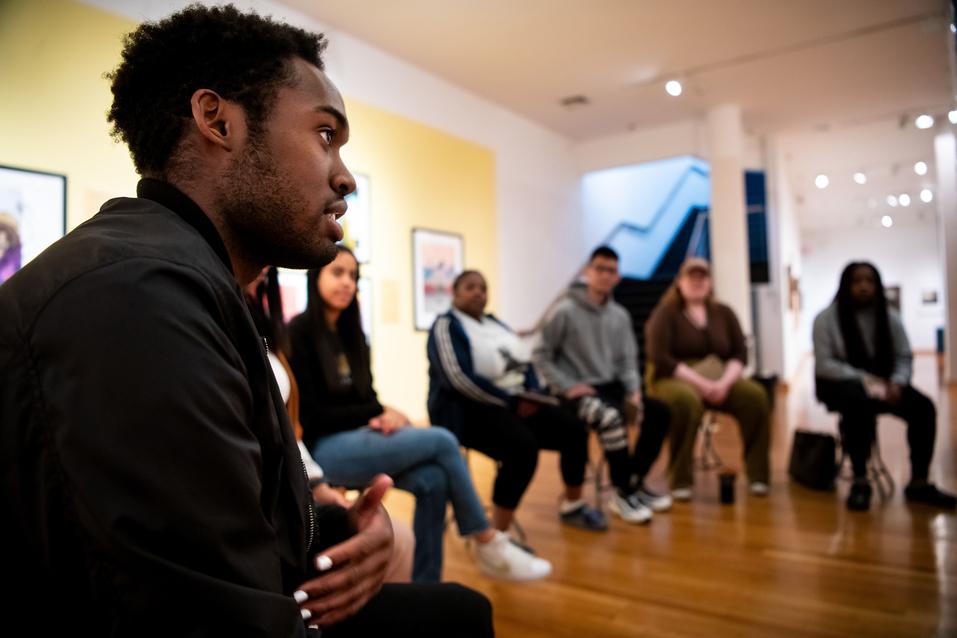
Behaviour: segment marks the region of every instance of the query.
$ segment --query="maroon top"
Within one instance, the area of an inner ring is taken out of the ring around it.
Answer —
[[[716,302],[708,306],[708,321],[706,327],[700,328],[694,325],[678,305],[662,302],[654,309],[647,323],[645,332],[646,350],[649,362],[653,363],[656,379],[672,376],[678,363],[699,360],[713,354],[718,356],[724,362],[734,358],[746,366],[747,360],[747,347],[739,322],[730,307]]]

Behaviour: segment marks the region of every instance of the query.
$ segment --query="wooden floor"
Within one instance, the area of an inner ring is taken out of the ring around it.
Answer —
[[[463,543],[451,528],[446,540],[446,579],[462,582],[486,594],[493,603],[497,636],[504,638],[523,636],[615,637],[634,636],[957,636],[957,516],[905,504],[900,491],[909,474],[904,426],[893,418],[882,418],[879,427],[884,458],[899,486],[896,494],[885,504],[876,499],[869,513],[848,513],[843,505],[848,485],[842,482],[835,493],[814,492],[790,483],[785,470],[794,427],[833,429],[837,422],[810,398],[810,370],[804,371],[790,393],[779,393],[774,423],[772,492],[768,498],[749,497],[740,483],[735,506],[721,506],[714,473],[697,472],[694,501],[657,516],[649,526],[630,526],[613,517],[610,532],[597,534],[562,527],[557,520],[556,504],[561,485],[555,453],[543,453],[537,474],[519,512],[531,545],[555,567],[550,579],[530,584],[505,583],[480,577]],[[957,388],[938,389],[936,357],[922,355],[916,361],[916,385],[937,401],[940,417],[932,479],[952,491],[956,490],[955,441],[957,437]],[[740,456],[736,427],[728,420],[717,435],[718,450],[729,465]],[[482,459],[472,463],[479,493],[488,501],[493,467]],[[664,488],[662,459],[653,470],[652,485]],[[407,514],[411,499],[398,493],[391,500]]]

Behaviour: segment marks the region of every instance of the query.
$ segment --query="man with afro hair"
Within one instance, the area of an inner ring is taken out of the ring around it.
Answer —
[[[316,269],[332,259],[342,232],[337,222],[356,183],[339,155],[350,134],[342,97],[323,70],[324,37],[233,8],[193,5],[161,21],[142,24],[126,38],[120,65],[110,76],[114,101],[108,115],[116,137],[127,143],[140,179],[136,197],[111,199],[93,216],[0,286],[0,465],[4,519],[0,540],[7,553],[6,623],[34,637],[68,633],[103,636],[261,636],[344,635],[491,636],[491,607],[483,596],[456,585],[381,585],[393,540],[390,521],[379,503],[392,481],[379,475],[351,508],[312,503],[293,431],[241,291],[267,265]]]

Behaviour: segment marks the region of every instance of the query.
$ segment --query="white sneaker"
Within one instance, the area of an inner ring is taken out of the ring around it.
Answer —
[[[637,499],[643,504],[648,507],[654,512],[663,512],[668,510],[672,507],[673,501],[672,496],[666,494],[661,495],[644,488],[640,488],[636,493]]]
[[[692,489],[689,487],[683,487],[679,488],[671,489],[671,495],[674,500],[681,501],[690,501],[692,497]]]
[[[652,510],[640,501],[636,492],[624,498],[616,491],[610,498],[608,502],[609,509],[620,516],[624,521],[635,524],[647,523],[651,520],[653,515]]]
[[[750,483],[750,491],[752,495],[761,496],[766,496],[769,492],[769,487],[766,483],[758,481]]]
[[[525,581],[541,579],[548,576],[553,571],[550,561],[534,556],[511,542],[506,534],[497,530],[494,537],[487,543],[475,543],[475,558],[481,572],[488,576],[515,581]]]

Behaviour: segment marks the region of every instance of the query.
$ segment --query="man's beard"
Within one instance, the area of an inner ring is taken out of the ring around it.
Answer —
[[[226,170],[215,195],[217,205],[227,225],[236,249],[256,264],[300,268],[320,268],[331,262],[336,256],[335,244],[330,238],[322,236],[318,230],[310,236],[303,236],[289,220],[308,213],[307,202],[277,170],[274,157],[262,140],[262,134],[251,133],[247,146]]]

